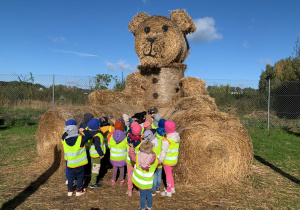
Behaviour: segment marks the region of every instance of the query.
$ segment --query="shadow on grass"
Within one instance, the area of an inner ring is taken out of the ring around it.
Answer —
[[[0,130],[4,130],[9,129],[9,126],[0,126]]]
[[[273,170],[281,175],[286,178],[295,183],[300,185],[300,180],[293,176],[283,171],[279,168],[275,166],[269,162],[262,158],[256,155],[254,155],[254,158],[263,164],[269,167]]]
[[[38,190],[41,185],[45,184],[48,179],[57,171],[60,165],[61,153],[56,146],[54,149],[54,161],[50,168],[41,175],[25,189],[20,193],[12,199],[6,202],[2,205],[1,209],[14,209],[18,207],[20,205],[30,196]]]

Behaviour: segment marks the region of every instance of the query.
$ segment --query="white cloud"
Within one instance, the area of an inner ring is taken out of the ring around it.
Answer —
[[[116,63],[114,63],[106,62],[107,66],[107,69],[110,71],[129,71],[133,72],[138,70],[137,69],[136,67],[133,67],[125,61],[124,61],[121,60]]]
[[[250,21],[251,23],[248,28],[249,30],[253,30],[252,29],[254,26],[254,22],[256,21],[255,18],[252,18]]]
[[[50,37],[51,40],[56,43],[63,43],[67,41],[65,37]]]
[[[242,48],[248,48],[248,42],[244,42],[242,46],[244,47]]]
[[[268,64],[272,64],[274,62],[270,59],[258,59],[258,64],[264,66]]]
[[[211,17],[203,17],[205,18],[200,18],[195,20],[194,22],[196,27],[196,31],[193,33],[192,34],[188,34],[187,37],[191,42],[198,44],[211,42],[215,40],[221,39],[223,38],[222,34],[218,33],[217,34],[217,30],[215,27],[215,20]]]
[[[63,53],[72,54],[74,54],[81,57],[98,57],[98,55],[91,54],[78,52],[74,51],[70,51],[60,50],[53,50],[55,51]]]

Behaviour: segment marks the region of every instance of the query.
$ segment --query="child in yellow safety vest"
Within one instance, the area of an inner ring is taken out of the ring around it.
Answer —
[[[155,136],[151,130],[147,130],[143,133],[143,137],[144,141],[148,139],[150,139],[152,144],[153,144],[153,151],[156,155],[158,159],[161,152],[161,138],[160,140]],[[156,190],[156,189],[160,189],[161,183],[162,166],[163,165],[159,164],[156,169],[154,175],[153,185],[152,190],[152,196],[155,196]]]
[[[135,149],[135,153],[139,153],[139,149],[141,145],[142,141],[141,133],[142,131],[142,127],[138,124],[136,122],[132,122],[132,124],[131,133],[128,133],[127,138],[127,143],[128,143],[126,147],[127,147],[126,159],[127,167],[128,188],[127,194],[129,195],[127,196],[132,196],[133,185],[132,180],[133,171],[135,163],[130,159],[129,154],[129,144],[133,145],[134,149]]]
[[[89,143],[90,147],[89,154],[90,152],[91,162],[91,183],[90,188],[98,188],[102,186],[98,182],[98,178],[100,170],[101,164],[101,160],[104,156],[106,152],[106,148],[103,137],[99,130],[100,124],[99,120],[95,118],[89,121],[88,125],[90,134],[92,135],[92,137],[88,143]]]
[[[110,151],[108,143],[108,136],[113,130],[114,132],[114,126],[111,126],[107,117],[104,116],[99,119],[100,123],[100,133],[103,135],[106,148],[106,153],[104,157],[101,161],[102,166],[100,172],[101,177],[100,179],[102,180],[104,175],[107,173],[107,169],[110,168],[112,168],[112,166],[109,160],[110,158]],[[114,123],[114,121],[110,120]]]
[[[120,171],[120,177],[119,175],[120,181],[120,185],[122,185],[125,183],[124,178],[124,174],[126,163],[126,146],[127,142],[126,135],[124,132],[124,124],[121,122],[116,122],[114,126],[115,130],[110,133],[108,137],[108,143],[110,150],[110,162],[113,166],[112,175],[112,179],[110,179],[110,183],[114,185],[116,181],[117,174],[118,168]]]
[[[64,129],[66,133],[63,137],[62,140],[64,151],[64,158],[67,162],[68,171],[69,175],[68,180],[68,196],[73,196],[73,183],[76,177],[77,179],[77,187],[76,196],[80,196],[84,194],[87,190],[82,188],[83,184],[84,174],[84,167],[88,162],[85,147],[85,143],[92,137],[88,131],[82,128],[78,130],[78,127],[75,125],[67,125]],[[78,131],[84,134],[82,135],[79,134]]]
[[[166,121],[165,124],[165,130],[166,132],[165,137],[162,141],[162,146],[161,153],[159,159],[160,163],[162,163],[166,176],[167,186],[167,190],[161,193],[161,195],[171,197],[173,192],[174,193],[175,193],[174,180],[172,173],[172,171],[174,167],[177,163],[178,162],[178,158],[179,146],[180,138],[179,134],[175,131],[175,123],[172,121]]]
[[[91,160],[89,151],[90,147],[89,149],[89,145],[90,144],[86,143],[86,148],[88,160],[88,164],[87,165],[86,164],[84,168],[85,172],[85,176],[87,177],[90,177],[91,175]],[[90,129],[88,127],[88,122],[92,119],[94,118],[93,114],[89,113],[85,113],[83,116],[83,121],[84,122],[80,123],[79,128],[82,128],[86,130]]]
[[[72,125],[77,125],[77,123],[74,119],[70,119],[65,122],[65,126]],[[68,185],[68,180],[69,174],[68,172],[67,161],[65,161],[66,165],[65,171],[66,179],[66,185]],[[65,132],[64,132],[61,139],[66,139],[64,138],[68,136],[69,135]]]
[[[129,155],[132,161],[136,163],[134,167],[134,169],[132,177],[132,182],[133,182],[135,186],[139,188],[140,196],[140,209],[146,209],[151,210],[152,208],[152,197],[151,193],[153,184],[154,174],[155,171],[158,164],[158,160],[155,153],[153,151],[153,144],[149,138],[141,144],[140,151],[137,155],[135,152],[135,150],[132,144],[129,144],[130,148],[129,151]],[[146,199],[147,200],[147,209],[146,207]]]

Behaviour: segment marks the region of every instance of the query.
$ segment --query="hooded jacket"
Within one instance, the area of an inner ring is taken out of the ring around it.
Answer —
[[[163,162],[166,156],[169,146],[170,146],[169,142],[165,139],[163,139],[162,144],[161,154],[160,154],[159,158],[158,158],[161,163]],[[179,143],[180,142],[180,138],[179,134],[175,131],[175,132],[168,134],[166,134],[166,137],[174,141],[175,142]]]
[[[62,141],[66,141],[67,145],[72,146],[74,146],[76,142],[78,137],[80,134],[78,132],[78,127],[75,125],[69,125],[64,128],[65,132],[62,136]],[[83,131],[84,135],[83,137],[82,135],[82,141],[80,147],[83,147],[87,141],[91,138],[92,138],[92,135],[86,130]]]
[[[112,139],[109,140],[112,140],[116,142],[116,144],[118,144],[124,140],[124,138],[126,142],[126,135],[123,131],[119,130],[115,130],[112,136]],[[110,163],[114,166],[118,167],[122,167],[126,165],[126,159],[122,161],[116,161],[110,160]],[[126,148],[127,147],[123,148],[126,149]]]

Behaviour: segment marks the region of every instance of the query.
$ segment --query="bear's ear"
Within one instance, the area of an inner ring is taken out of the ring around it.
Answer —
[[[196,29],[196,28],[191,17],[189,16],[185,10],[175,10],[170,13],[170,19],[176,23],[179,27],[182,32],[186,35],[186,34],[194,32]]]
[[[132,20],[128,25],[128,29],[134,34],[132,35],[135,35],[139,25],[151,16],[147,14],[142,12],[139,12]]]

